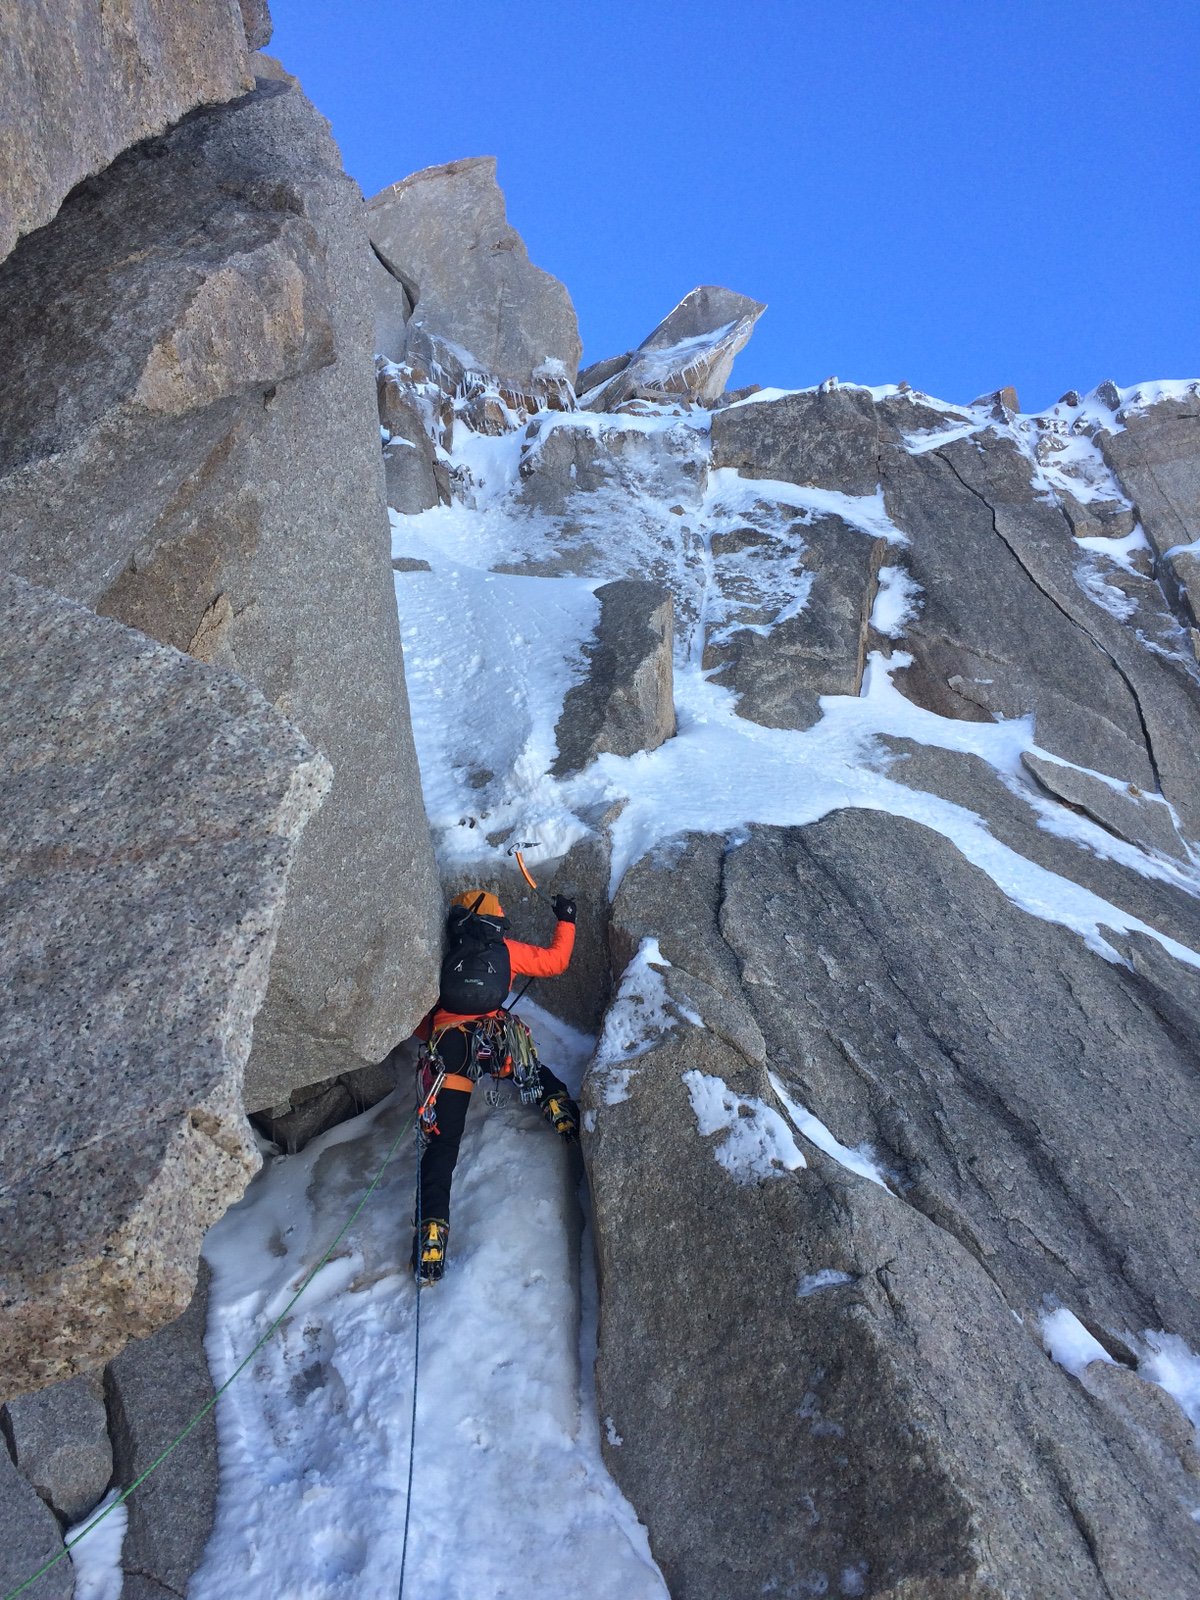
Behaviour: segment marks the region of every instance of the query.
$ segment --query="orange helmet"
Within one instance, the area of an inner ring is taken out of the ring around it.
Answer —
[[[498,898],[494,894],[477,888],[466,890],[453,898],[451,905],[460,906],[481,916],[503,918],[505,914]]]

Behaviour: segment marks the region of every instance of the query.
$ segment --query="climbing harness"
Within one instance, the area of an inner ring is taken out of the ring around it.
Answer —
[[[529,1027],[507,1008],[495,1014],[435,1031],[423,1046],[417,1060],[418,1123],[422,1138],[422,1150],[438,1132],[436,1107],[438,1094],[443,1087],[471,1090],[483,1076],[491,1076],[495,1085],[485,1093],[490,1106],[500,1104],[499,1084],[510,1081],[517,1090],[522,1104],[539,1104],[543,1091],[539,1060]],[[461,1072],[449,1073],[444,1066],[437,1046],[449,1031],[463,1034],[466,1058]]]
[[[185,1440],[208,1414],[274,1335],[357,1219],[380,1182],[403,1138],[415,1124],[415,1116],[407,1117],[391,1145],[378,1171],[352,1213],[316,1263],[305,1276],[290,1300],[230,1376],[178,1434],[134,1481],[114,1498],[110,1504],[59,1551],[19,1585],[4,1596],[2,1600],[15,1600],[61,1561],[113,1511],[128,1500],[133,1494]],[[412,1465],[411,1446],[408,1494],[411,1505]],[[419,1344],[420,1299],[417,1295],[417,1336]],[[409,1511],[406,1506],[405,1537],[407,1541]],[[416,1401],[416,1373],[414,1367],[414,1420]],[[420,1176],[418,1163],[418,1197]]]

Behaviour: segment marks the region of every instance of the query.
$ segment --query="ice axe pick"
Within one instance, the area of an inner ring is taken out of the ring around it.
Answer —
[[[551,908],[553,904],[550,898],[538,885],[527,868],[523,855],[523,850],[536,847],[538,841],[523,841],[509,847],[508,854],[514,856],[517,865],[524,879],[531,889]]]

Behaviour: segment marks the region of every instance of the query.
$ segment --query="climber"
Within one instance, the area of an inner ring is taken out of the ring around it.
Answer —
[[[554,977],[566,971],[574,947],[576,906],[569,898],[557,894],[551,904],[558,923],[549,947],[526,944],[504,937],[508,922],[497,896],[475,888],[455,897],[448,918],[448,953],[443,961],[439,1001],[416,1031],[423,1044],[418,1077],[423,1132],[427,1143],[420,1163],[419,1238],[414,1232],[412,1265],[419,1285],[438,1281],[444,1273],[448,1235],[450,1190],[472,1089],[482,1074],[513,1078],[524,1102],[537,1104],[556,1132],[567,1140],[579,1137],[579,1110],[562,1081],[538,1060],[526,1024],[503,1008],[515,976]]]

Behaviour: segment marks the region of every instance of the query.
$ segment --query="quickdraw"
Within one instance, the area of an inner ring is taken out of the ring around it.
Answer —
[[[462,1076],[475,1083],[489,1074],[496,1082],[511,1080],[517,1089],[522,1104],[538,1104],[542,1093],[540,1064],[529,1028],[521,1019],[506,1011],[455,1027],[466,1039],[466,1059],[461,1072],[449,1076]],[[440,1040],[448,1030],[444,1029],[432,1035],[422,1049],[417,1062],[417,1090],[419,1126],[424,1143],[439,1133],[436,1117],[437,1097],[448,1076],[438,1050]],[[494,1091],[489,1091],[489,1102],[495,1104]]]

